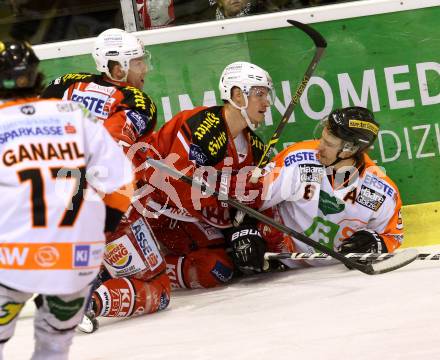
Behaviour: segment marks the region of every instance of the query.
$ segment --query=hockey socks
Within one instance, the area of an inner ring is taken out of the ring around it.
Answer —
[[[170,299],[170,282],[166,274],[162,274],[147,282],[132,278],[113,278],[106,281],[93,293],[93,300],[95,303],[95,312],[97,316],[112,317],[126,317],[157,312],[164,309],[168,306]]]

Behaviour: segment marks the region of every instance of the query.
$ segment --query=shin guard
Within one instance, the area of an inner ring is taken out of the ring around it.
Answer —
[[[110,279],[104,282],[92,295],[96,305],[95,311],[98,316],[111,317],[126,317],[157,312],[164,309],[168,306],[170,299],[170,281],[166,274],[162,274],[147,282],[131,278],[120,278]]]

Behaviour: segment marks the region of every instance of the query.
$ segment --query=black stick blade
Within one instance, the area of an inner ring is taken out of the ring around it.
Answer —
[[[325,48],[327,47],[327,43],[323,36],[317,31],[308,25],[294,20],[287,20],[288,23],[300,29],[308,35],[314,42],[316,47],[321,48]]]

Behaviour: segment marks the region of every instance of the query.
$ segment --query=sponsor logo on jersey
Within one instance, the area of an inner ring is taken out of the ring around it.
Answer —
[[[66,134],[75,134],[76,132],[76,127],[70,123],[69,122],[64,126],[64,130]]]
[[[217,136],[213,136],[211,140],[209,141],[208,145],[208,149],[210,153],[212,156],[216,156],[220,150],[226,143],[227,139],[226,132],[222,132]]]
[[[58,111],[61,112],[73,112],[79,109],[79,105],[75,103],[73,103],[69,101],[70,102],[58,102],[56,105]]]
[[[125,268],[129,266],[132,260],[132,256],[131,255],[126,247],[122,242],[112,242],[106,246],[106,257],[105,255],[106,260],[110,265],[116,269],[121,269]]]
[[[211,271],[211,272],[215,278],[217,278],[220,282],[225,283],[231,280],[232,276],[233,273],[231,269],[219,261],[217,261],[214,267]]]
[[[6,132],[0,133],[0,144],[4,144],[11,140],[25,136],[61,136],[65,134],[61,126],[34,126],[32,127],[24,127],[16,128]]]
[[[220,123],[220,118],[213,113],[208,111],[206,113],[204,118],[193,133],[194,137],[195,135],[198,140],[201,140],[207,133],[211,132],[212,129],[217,127]]]
[[[313,182],[320,183],[324,174],[324,170],[322,166],[313,164],[300,164],[299,167],[300,177],[300,181],[303,182]]]
[[[29,248],[23,248],[21,249],[17,247],[11,247],[13,248],[5,247],[0,247],[0,265],[6,267],[18,265],[19,266],[23,266],[27,258],[29,252]]]
[[[251,133],[250,135],[251,143],[252,148],[258,149],[260,151],[264,151],[265,149],[265,144],[255,135]]]
[[[90,245],[74,245],[74,267],[84,267],[89,265],[90,255]]]
[[[25,128],[29,127],[30,128],[37,126],[41,127],[46,126],[59,126],[62,122],[61,118],[55,117],[46,118],[28,117],[21,117],[20,119],[14,118],[9,119],[6,115],[0,122],[0,131],[5,132],[14,130],[18,129],[22,127]]]
[[[394,192],[394,189],[384,181],[381,179],[377,177],[370,174],[366,174],[365,178],[363,183],[368,186],[372,187],[378,190],[379,190],[385,194],[391,196],[393,196]]]
[[[93,114],[98,117],[107,117],[108,115],[104,108],[106,103],[108,99],[108,95],[92,92],[81,91],[77,89],[75,89],[72,94],[71,99],[73,101],[81,103]]]
[[[34,259],[37,264],[41,267],[44,268],[48,268],[52,267],[56,265],[60,258],[60,254],[58,250],[53,246],[41,246],[34,255]]]
[[[78,276],[82,277],[80,276],[84,276],[83,277],[89,276],[95,273],[93,272],[95,271],[89,270],[91,271],[79,271],[77,272]]]
[[[318,206],[324,215],[335,214],[342,212],[345,208],[345,203],[341,200],[334,196],[332,196],[324,191],[320,190],[319,200],[319,204]]]
[[[91,258],[92,262],[96,262],[97,261],[102,262],[103,253],[104,253],[103,249],[99,246],[98,248],[93,248],[91,251]]]
[[[143,219],[140,218],[130,225],[132,231],[141,250],[145,257],[145,261],[146,261],[151,271],[155,270],[163,261],[163,259],[159,251],[155,241],[152,237],[150,230],[147,227]]]
[[[76,269],[77,267],[88,267],[88,269],[99,268],[102,261],[102,242],[93,242],[90,244],[78,244],[54,242],[50,244],[33,243],[5,244],[0,244],[0,268],[7,268],[27,270],[55,269],[62,270]]]
[[[25,105],[21,107],[20,106],[20,110],[23,114],[28,115],[34,115],[36,111],[35,107],[32,105]]]
[[[97,84],[93,82],[91,82],[86,86],[85,91],[97,92],[100,93],[105,94],[109,96],[111,96],[115,93],[117,89],[115,87],[111,86],[105,86]]]
[[[132,124],[136,131],[138,135],[143,135],[147,129],[147,125],[150,121],[150,119],[146,116],[136,111],[130,110],[126,111],[126,115],[129,120]]]
[[[202,141],[203,139],[204,147],[209,151],[209,155],[214,157],[218,155],[221,149],[223,149],[227,141],[227,135],[225,131],[223,131],[224,127],[219,118],[214,112],[208,111],[200,113],[201,116],[198,117],[202,118],[196,122],[192,128],[192,134],[195,139],[194,140]]]
[[[189,153],[189,159],[196,162],[197,165],[205,165],[205,164],[208,160],[208,158],[204,153],[201,147],[195,144],[191,144],[190,146]]]
[[[290,154],[284,159],[284,163],[286,167],[291,165],[297,162],[306,161],[317,161],[316,157],[314,152],[306,151],[300,151],[302,152],[298,152],[291,154]]]
[[[135,87],[131,86],[127,86],[123,89],[125,89],[133,93],[134,97],[135,108],[140,109],[145,111],[149,111],[150,114],[153,119],[155,112],[156,114],[156,107],[154,103],[150,97],[142,92],[141,90]]]
[[[92,77],[94,75],[88,74],[82,74],[74,73],[70,73],[61,77],[62,81],[65,82],[68,80],[81,80]]]
[[[385,201],[386,197],[387,196],[383,195],[376,191],[363,185],[362,184],[360,192],[356,200],[356,202],[365,207],[370,209],[374,211],[377,211]]]

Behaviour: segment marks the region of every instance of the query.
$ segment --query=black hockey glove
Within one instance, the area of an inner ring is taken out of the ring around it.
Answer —
[[[235,265],[239,270],[245,274],[251,274],[257,272],[262,272],[264,268],[264,254],[266,250],[266,245],[264,240],[257,229],[255,225],[244,224],[243,225],[233,228],[229,235],[229,239],[232,250],[231,253],[232,258]]]
[[[350,237],[342,242],[338,249],[341,253],[345,254],[350,253],[386,253],[388,252],[385,244],[381,236],[377,233],[373,231],[367,230],[362,230],[357,232],[356,232]]]

